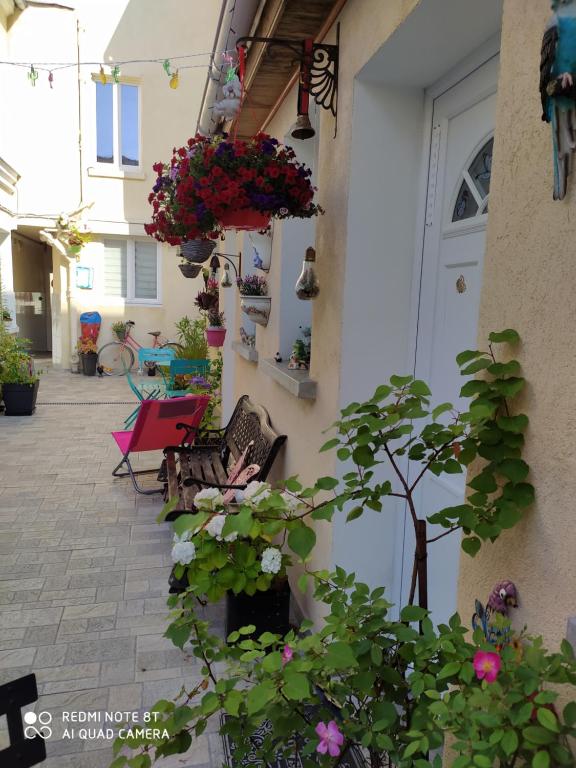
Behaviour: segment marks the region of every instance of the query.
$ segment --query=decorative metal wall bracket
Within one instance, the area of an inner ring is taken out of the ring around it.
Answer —
[[[291,70],[298,65],[300,69],[300,88],[311,95],[319,106],[332,112],[333,116],[337,117],[338,74],[339,54],[339,24],[337,30],[337,43],[333,45],[318,43],[280,38],[269,37],[247,36],[239,38],[236,45],[237,49],[249,43],[261,43],[267,45],[267,55],[271,61],[278,55],[279,49],[288,50],[293,54],[289,64]]]

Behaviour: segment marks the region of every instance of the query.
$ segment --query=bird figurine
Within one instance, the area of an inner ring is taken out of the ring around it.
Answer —
[[[567,181],[570,170],[572,154],[576,149],[576,0],[552,0],[551,6],[553,13],[545,31],[542,44],[540,70],[540,90],[542,105],[542,119],[552,126],[554,166],[554,181],[553,200],[563,200],[567,190]]]
[[[473,630],[481,628],[486,639],[490,643],[500,646],[507,644],[511,641],[510,626],[502,628],[502,620],[494,622],[490,621],[493,615],[497,614],[505,619],[509,616],[508,612],[510,607],[518,608],[518,599],[517,590],[513,582],[506,579],[497,583],[490,594],[486,607],[478,600],[475,601],[475,612],[472,618],[472,626]]]

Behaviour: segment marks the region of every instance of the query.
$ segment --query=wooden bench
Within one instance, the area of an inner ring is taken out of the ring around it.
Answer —
[[[206,430],[199,434],[194,444],[190,447],[170,446],[165,449],[165,499],[180,498],[177,507],[167,515],[166,520],[174,520],[181,514],[194,508],[194,497],[200,489],[210,487],[226,490],[232,488],[243,489],[245,485],[227,485],[230,466],[246,452],[244,464],[257,464],[260,468],[252,480],[262,481],[266,478],[279,451],[286,440],[286,436],[278,434],[272,429],[267,411],[261,406],[252,403],[245,394],[238,401],[228,425],[223,430]]]

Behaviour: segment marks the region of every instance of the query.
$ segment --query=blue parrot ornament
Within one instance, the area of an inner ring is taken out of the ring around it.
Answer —
[[[566,194],[572,154],[576,149],[576,0],[553,0],[551,5],[553,13],[545,31],[542,44],[540,70],[540,91],[543,111],[542,119],[551,124],[553,140],[554,166],[554,200],[562,200]]]

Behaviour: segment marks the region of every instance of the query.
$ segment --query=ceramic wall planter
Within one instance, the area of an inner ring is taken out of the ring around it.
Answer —
[[[97,353],[90,352],[92,353],[80,354],[81,365],[82,369],[82,373],[86,376],[96,376],[97,361],[98,357]]]
[[[264,214],[251,209],[240,209],[242,210],[229,211],[223,214],[220,218],[220,222],[224,229],[228,229],[240,231],[257,231],[266,229],[269,225],[271,217],[269,214]]]
[[[187,278],[195,278],[199,275],[202,268],[202,264],[190,263],[184,264],[179,264],[179,268],[183,275]]]
[[[253,266],[264,271],[268,272],[270,268],[272,248],[272,233],[268,231],[264,233],[254,231],[247,234],[252,247]]]
[[[241,308],[245,315],[256,324],[263,326],[267,326],[269,318],[271,306],[271,298],[267,296],[241,296]]]
[[[39,380],[32,384],[2,384],[2,396],[5,406],[5,416],[11,416],[32,415],[35,409],[37,396],[39,385]]]
[[[180,247],[180,252],[181,256],[191,263],[200,264],[206,262],[210,257],[216,245],[215,241],[209,240],[198,239],[184,242]]]
[[[251,624],[256,626],[255,636],[257,637],[267,631],[284,636],[289,631],[290,589],[287,579],[286,579],[265,592],[257,592],[252,596],[242,593],[236,595],[231,592],[227,592],[226,603],[226,634],[236,631],[241,627]]]
[[[206,327],[206,337],[208,346],[217,348],[223,346],[226,334],[226,328],[220,327]]]

